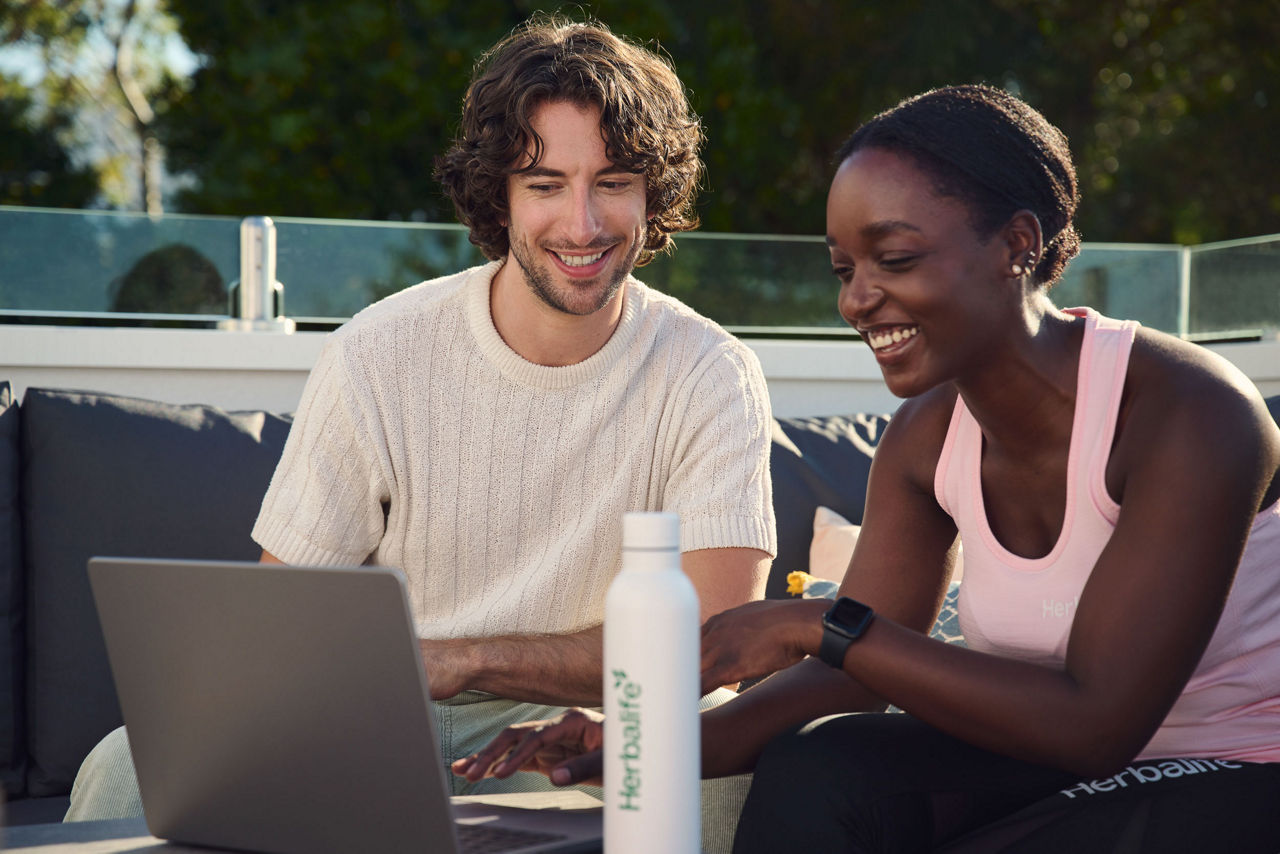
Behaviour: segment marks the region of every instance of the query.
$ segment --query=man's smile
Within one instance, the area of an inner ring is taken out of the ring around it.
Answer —
[[[583,267],[594,263],[599,260],[605,255],[607,250],[590,254],[580,255],[568,254],[553,250],[551,250],[560,261],[568,266],[575,267]]]
[[[573,251],[550,249],[545,249],[546,253],[561,272],[572,280],[581,280],[594,279],[610,265],[617,243],[606,248],[593,251]]]

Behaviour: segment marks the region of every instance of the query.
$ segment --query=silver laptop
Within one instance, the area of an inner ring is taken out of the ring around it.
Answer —
[[[601,810],[525,810],[451,801],[402,573],[387,568],[307,568],[228,562],[93,558],[88,570],[137,770],[147,825],[154,836],[179,842],[278,854],[349,854],[353,852],[466,852],[472,835],[509,838],[511,847],[480,847],[483,851],[560,852],[600,850]]]

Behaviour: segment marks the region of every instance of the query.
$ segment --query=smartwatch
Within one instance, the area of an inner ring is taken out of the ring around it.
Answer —
[[[849,646],[863,634],[873,619],[875,613],[869,606],[848,597],[840,597],[823,616],[822,621],[824,630],[819,652],[819,657],[823,662],[836,669],[843,669],[843,661]]]

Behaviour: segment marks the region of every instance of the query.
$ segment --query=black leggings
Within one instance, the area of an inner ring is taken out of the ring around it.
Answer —
[[[1086,782],[1066,772],[997,755],[964,743],[904,714],[856,714],[824,718],[776,738],[760,757],[735,837],[734,854],[940,852],[948,854],[997,854],[1003,852],[1118,854],[1231,852],[1235,854],[1278,854],[1280,850],[1280,763],[1255,764],[1209,760],[1148,760],[1132,763],[1115,776]]]

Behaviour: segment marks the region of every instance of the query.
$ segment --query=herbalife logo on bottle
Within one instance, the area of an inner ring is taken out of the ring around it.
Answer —
[[[620,755],[623,771],[618,805],[618,809],[640,811],[641,770],[640,765],[642,754],[641,707],[639,701],[642,686],[628,678],[625,671],[616,669],[612,671],[619,713],[616,718],[622,723],[622,741]]]

